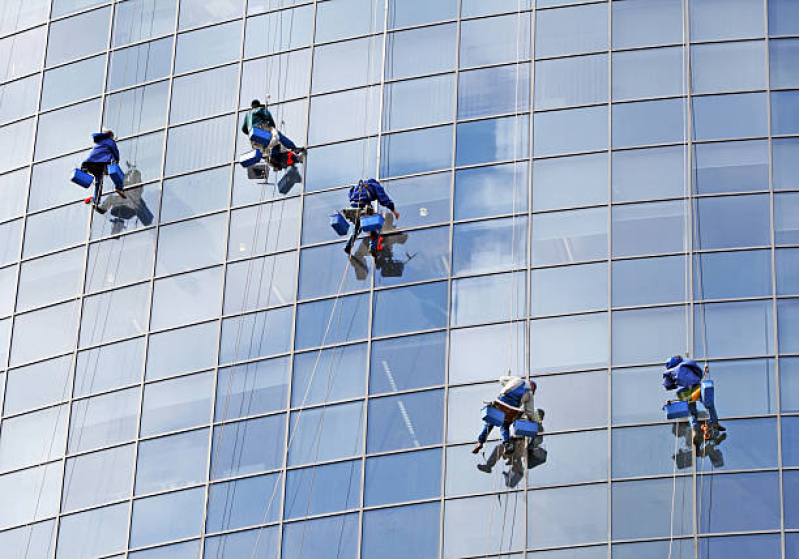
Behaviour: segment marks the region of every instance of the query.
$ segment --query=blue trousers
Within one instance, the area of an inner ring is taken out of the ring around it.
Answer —
[[[482,443],[486,442],[488,437],[494,426],[488,423],[484,423],[484,427],[478,437],[478,442]],[[501,436],[503,442],[508,442],[510,439],[510,422],[503,422],[503,424],[500,428]]]

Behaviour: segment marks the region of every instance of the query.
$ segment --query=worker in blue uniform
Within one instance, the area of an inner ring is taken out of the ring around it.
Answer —
[[[510,436],[510,427],[513,422],[523,416],[534,418],[536,413],[534,406],[533,398],[536,387],[536,383],[517,376],[502,376],[498,380],[502,388],[496,400],[492,405],[505,413],[505,418],[500,430],[504,449],[503,456],[507,458],[514,453],[515,445]],[[485,422],[483,428],[478,437],[478,441],[472,451],[475,455],[482,449],[494,425]]]
[[[666,370],[663,374],[663,385],[666,390],[677,390],[676,395],[678,400],[688,402],[693,440],[695,445],[699,445],[702,439],[699,424],[696,402],[698,398],[697,394],[700,390],[703,372],[699,365],[693,359],[684,359],[678,355],[671,358],[666,364]],[[713,403],[703,401],[709,416],[709,423],[708,428],[713,434],[726,431],[725,427],[719,425],[717,412]]]
[[[265,105],[255,98],[251,103],[251,109],[245,117],[241,129],[244,134],[249,136],[253,128],[258,128],[269,132],[271,138],[267,146],[252,142],[252,147],[260,150],[265,155],[270,166],[276,170],[282,170],[303,162],[305,148],[298,148],[294,142],[279,131],[272,115]]]
[[[395,219],[399,219],[400,214],[396,209],[394,203],[377,180],[373,178],[369,178],[361,180],[350,188],[349,193],[350,208],[342,210],[341,214],[355,225],[353,232],[344,249],[345,253],[350,254],[354,244],[361,231],[360,219],[364,216],[374,214],[373,201],[377,202],[391,211]],[[377,231],[370,231],[370,237],[369,248],[374,256],[380,248],[382,239]]]
[[[103,177],[107,172],[107,167],[112,163],[116,163],[120,160],[120,156],[118,148],[114,138],[114,134],[112,130],[105,128],[102,132],[93,134],[94,146],[89,156],[81,165],[82,170],[89,173],[94,176],[94,180],[95,188],[93,197],[84,199],[86,204],[93,204],[94,208],[100,213],[105,213],[105,210],[101,209],[99,204],[103,189]],[[122,198],[126,197],[122,189],[116,189],[116,193]]]

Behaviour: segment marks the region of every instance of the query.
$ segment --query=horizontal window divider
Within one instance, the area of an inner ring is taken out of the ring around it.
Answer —
[[[103,50],[97,51],[87,54],[80,55],[79,57],[62,62],[59,62],[48,66],[44,66],[43,70],[45,74],[49,71],[66,67],[67,66],[82,62],[101,56],[106,56],[106,60],[109,51],[104,48]],[[102,93],[98,93],[99,96]]]
[[[42,27],[46,27],[48,23],[48,19],[44,17],[44,19],[36,23],[30,25],[26,27],[21,27],[4,35],[0,35],[0,41],[7,39],[12,38],[17,35]]]
[[[133,48],[145,45],[149,43],[169,38],[174,38],[175,34],[171,31],[166,33],[126,43],[114,46],[113,43],[110,48],[110,52],[112,53],[129,48]],[[112,38],[112,44],[113,42],[113,36]]]
[[[593,50],[582,52],[561,54],[544,56],[536,56],[534,60],[536,62],[541,62],[555,60],[559,60],[577,58],[586,56],[601,55],[607,55],[611,52],[609,48],[598,50]]]
[[[233,528],[229,528],[224,530],[211,532],[204,532],[203,536],[206,540],[211,538],[215,539],[221,537],[233,535],[257,529],[260,531],[269,528],[279,528],[280,524],[283,520],[279,519],[268,523],[262,523]],[[279,512],[279,509],[274,509]]]
[[[208,23],[205,23],[193,26],[182,28],[180,27],[180,23],[178,20],[177,35],[179,36],[183,34],[194,32],[221,26],[240,21],[244,21],[246,19],[246,15],[243,9],[241,14],[237,16]]]
[[[227,161],[220,164],[219,163],[212,165],[171,174],[163,173],[161,180],[165,181],[167,180],[184,177],[200,173],[206,171],[220,169],[224,167],[238,167],[238,161]],[[252,205],[259,205],[256,203]],[[265,200],[267,203],[269,200]]]
[[[242,59],[235,59],[231,61],[228,61],[205,67],[199,69],[195,69],[171,75],[174,81],[184,78],[228,67],[237,67],[242,63]],[[210,117],[203,117],[202,120],[209,118]]]
[[[368,506],[364,504],[363,509],[364,514],[372,511],[376,511],[394,508],[425,504],[439,504],[441,501],[442,495],[439,496],[423,498],[377,505],[372,505]]]
[[[643,428],[661,426],[669,426],[685,422],[680,419],[672,420],[665,419],[658,421],[651,421],[628,423],[612,423],[612,430],[622,430],[634,428]],[[768,413],[760,413],[752,415],[733,415],[724,417],[725,422],[730,421],[768,419],[776,419],[778,414],[776,410]],[[664,392],[664,401],[669,394]],[[665,370],[665,366],[661,363],[659,366]],[[650,367],[655,367],[655,364]]]
[[[37,113],[33,112],[20,117],[15,118],[11,120],[0,123],[0,129],[1,129],[7,126],[11,126],[37,117]],[[3,95],[3,86],[0,86],[0,95]],[[2,175],[3,174],[7,174],[14,171],[3,171]],[[30,165],[30,162],[24,166],[26,167]],[[36,109],[33,110],[36,111]]]
[[[201,541],[203,526],[198,534],[188,537],[157,542],[157,543],[144,546],[137,546],[129,545],[127,549],[130,553],[134,552],[151,550],[156,548],[163,547],[165,548],[169,546],[181,543],[186,543],[194,541]]]
[[[228,211],[228,208],[220,208],[216,209],[210,210],[185,217],[183,217],[169,221],[160,221],[159,224],[161,229],[181,224],[195,220],[203,219],[220,215],[226,215]]]
[[[307,514],[309,515],[290,518],[284,516],[282,522],[284,527],[288,525],[301,523],[307,521],[309,522],[320,519],[342,517],[348,515],[354,515],[358,516],[361,510],[357,505],[353,508],[345,509],[323,513]],[[285,516],[286,511],[284,509],[283,513]]]
[[[284,249],[279,251],[263,253],[255,256],[232,259],[227,259],[228,266],[245,263],[252,261],[266,258],[290,255],[299,251],[298,247],[288,249]],[[246,308],[234,313],[227,313],[230,314],[239,314],[247,312]]]
[[[765,84],[762,88],[735,90],[726,90],[707,92],[691,92],[691,98],[704,98],[718,96],[741,95],[759,93],[767,94],[767,87]]]
[[[64,510],[63,505],[61,511],[57,516],[61,518],[87,512],[93,511],[112,506],[130,502],[132,496],[128,494],[128,497],[114,499],[110,501],[102,503],[68,510]]]
[[[159,275],[155,275],[149,278],[156,282],[160,280],[181,276],[201,271],[207,271],[216,268],[221,268],[224,264],[224,258],[220,261],[198,267],[167,274]],[[222,300],[220,300],[219,302],[221,307]]]
[[[13,474],[22,472],[26,470],[31,470],[36,468],[40,468],[46,466],[54,466],[63,467],[58,465],[66,458],[63,456],[59,456],[58,458],[51,460],[42,462],[38,462],[34,464],[15,468],[7,469],[0,471],[0,477],[3,477],[9,474]],[[27,524],[35,522],[33,521],[29,521]],[[39,518],[35,521],[38,522]]]
[[[207,478],[203,481],[187,483],[180,487],[176,487],[132,495],[134,501],[139,500],[146,499],[151,497],[167,495],[185,490],[201,488],[205,489],[208,484]],[[135,482],[134,484],[134,493],[135,491]]]
[[[144,88],[163,83],[169,83],[169,76],[166,76],[140,82],[134,84],[111,90],[106,90],[104,94],[106,98],[118,95],[138,89]],[[122,141],[129,137],[120,137],[117,141]],[[108,106],[107,100],[105,106]]]
[[[294,353],[290,350],[279,352],[280,353],[271,354],[264,356],[259,356],[254,358],[238,360],[234,362],[228,362],[220,363],[215,367],[218,369],[222,369],[245,366],[260,362],[261,361],[274,359],[284,357],[289,357]],[[294,305],[287,305],[285,309]]]
[[[500,113],[492,115],[484,116],[462,118],[456,119],[456,124],[463,124],[500,119],[502,118],[509,119],[515,117],[520,119],[526,116],[530,116],[530,110],[528,109],[512,112]],[[527,159],[530,157],[519,157],[515,160]],[[525,128],[519,135],[528,131]],[[437,126],[435,124],[431,127]],[[481,165],[480,163],[475,165]]]
[[[214,426],[210,422],[202,424],[166,431],[160,432],[149,435],[144,435],[140,433],[136,442],[139,444],[150,441],[161,439],[172,436],[180,435],[193,432],[206,431]]]
[[[169,122],[168,132],[175,129],[180,128],[194,124],[206,123],[216,119],[220,119],[225,117],[237,115],[235,108],[231,108],[221,112],[203,116],[198,118],[194,118],[190,120],[175,123]],[[218,164],[213,166],[215,167],[219,165]],[[195,173],[195,170],[190,171]]]
[[[146,378],[146,372],[142,375],[142,379],[131,386],[139,386],[144,385],[145,387],[151,385],[187,377],[204,373],[211,373],[215,375],[217,368],[224,368],[214,365],[208,367],[190,370],[185,372],[176,373],[156,378]]]

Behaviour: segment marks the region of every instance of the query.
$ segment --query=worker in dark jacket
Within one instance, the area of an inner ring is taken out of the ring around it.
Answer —
[[[271,113],[258,99],[251,101],[251,109],[245,117],[241,130],[248,137],[254,127],[270,132],[271,138],[268,145],[262,145],[255,142],[251,142],[253,148],[261,150],[267,157],[269,164],[276,170],[283,170],[303,161],[304,149],[296,146],[293,141],[277,130],[275,121]]]
[[[93,134],[94,146],[89,156],[81,165],[81,169],[91,174],[95,177],[95,188],[93,198],[86,198],[85,203],[91,203],[101,214],[105,211],[100,211],[99,204],[102,193],[103,185],[103,177],[106,173],[109,164],[118,162],[120,158],[118,148],[114,139],[114,133],[109,129],[103,129],[102,132]],[[123,198],[126,197],[122,189],[116,189],[117,194]]]
[[[349,255],[361,230],[359,221],[362,216],[374,214],[373,201],[377,202],[391,211],[397,220],[401,215],[396,211],[394,203],[377,180],[369,178],[363,180],[359,180],[358,184],[351,186],[349,194],[350,207],[341,213],[355,225],[354,230],[344,249]],[[377,231],[371,231],[370,236],[370,250],[374,255],[379,248],[381,239]]]
[[[663,385],[666,390],[677,390],[676,396],[678,400],[688,402],[689,412],[694,444],[698,445],[701,440],[696,402],[699,398],[695,396],[700,390],[703,372],[699,365],[693,359],[683,359],[680,355],[670,358],[666,365],[666,370],[663,374]],[[703,402],[709,415],[709,430],[718,432],[727,430],[718,423],[718,416],[714,404],[710,402]]]

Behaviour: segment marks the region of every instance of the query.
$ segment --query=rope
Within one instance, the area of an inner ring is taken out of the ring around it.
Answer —
[[[674,453],[673,455],[674,461],[672,476],[672,489],[671,502],[670,525],[669,546],[668,559],[672,559],[672,551],[674,536],[674,524],[676,492],[677,468],[677,458],[679,434],[679,422],[673,423],[674,431]]]

